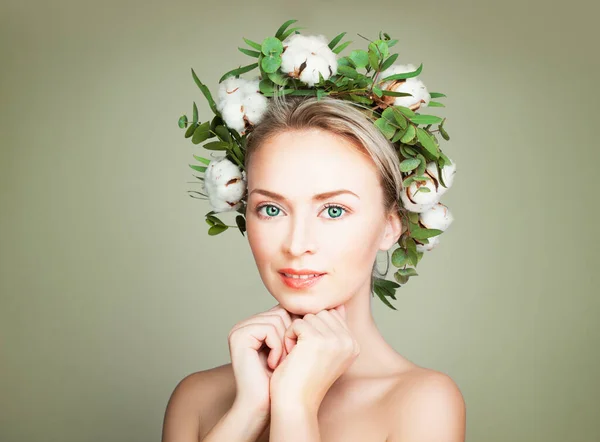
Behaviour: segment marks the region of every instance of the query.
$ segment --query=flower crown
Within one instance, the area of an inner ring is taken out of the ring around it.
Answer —
[[[367,50],[354,50],[347,56],[337,57],[352,41],[340,43],[346,32],[341,33],[328,42],[323,35],[302,35],[298,27],[287,29],[298,20],[287,20],[277,31],[274,37],[267,37],[260,43],[243,38],[250,48],[237,48],[243,53],[258,60],[254,63],[231,70],[221,77],[217,103],[192,68],[192,76],[215,115],[210,121],[200,122],[195,101],[191,122],[184,114],[177,122],[194,145],[217,137],[203,145],[206,150],[225,151],[225,156],[211,160],[193,155],[204,166],[190,165],[192,169],[205,174],[199,178],[206,193],[189,191],[192,197],[197,194],[208,200],[213,210],[206,214],[209,235],[217,235],[232,227],[237,227],[243,236],[246,229],[245,217],[246,203],[246,173],[245,169],[246,137],[261,120],[268,106],[268,99],[281,95],[329,97],[351,101],[368,110],[374,124],[395,147],[400,161],[399,166],[403,177],[400,210],[404,231],[397,242],[398,248],[392,252],[391,263],[399,269],[394,273],[395,282],[377,277],[373,279],[373,291],[385,305],[396,310],[386,298],[396,299],[395,290],[417,274],[415,268],[425,252],[433,249],[439,242],[439,236],[454,220],[448,208],[438,201],[453,183],[456,166],[440,149],[435,131],[449,141],[442,117],[416,112],[425,107],[446,107],[433,99],[447,96],[437,92],[429,92],[418,76],[423,68],[409,64],[394,64],[399,54],[390,54],[390,48],[398,42],[385,33],[379,32],[379,39],[369,42]],[[236,226],[228,226],[214,214],[228,211],[237,211]],[[259,77],[248,80],[239,76],[259,68]],[[437,129],[429,130],[436,123]]]

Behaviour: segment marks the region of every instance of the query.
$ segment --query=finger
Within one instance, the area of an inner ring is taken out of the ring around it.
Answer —
[[[302,319],[297,319],[291,322],[293,323],[286,330],[284,336],[284,346],[289,355],[290,353],[299,340],[317,332],[309,323]]]
[[[317,316],[331,331],[333,333],[337,335],[342,334],[347,334],[350,330],[343,323],[343,321],[336,315],[336,311],[334,309],[330,310],[325,310],[318,313]]]
[[[271,349],[268,359],[268,365],[273,369],[275,369],[283,351],[283,341],[282,336],[273,323],[269,322],[263,323],[253,323],[247,324],[239,328],[236,336],[241,334],[242,331],[251,336],[252,340],[250,348],[259,352],[264,343],[265,345]]]
[[[309,314],[305,315],[303,319],[311,325],[324,336],[334,333],[340,328],[335,326],[330,325],[332,321],[338,321],[331,318],[330,314],[327,310],[323,310],[315,314]],[[330,318],[326,321],[325,318]]]

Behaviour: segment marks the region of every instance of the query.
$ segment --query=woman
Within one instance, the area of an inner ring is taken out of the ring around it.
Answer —
[[[430,441],[447,442],[464,440],[466,414],[463,397],[453,380],[441,372],[418,366],[395,351],[380,334],[371,315],[372,279],[378,250],[389,250],[404,231],[398,207],[402,178],[395,149],[376,126],[352,102],[328,98],[292,98],[271,100],[267,113],[248,137],[245,164],[248,180],[246,218],[248,240],[263,284],[279,304],[235,324],[228,335],[232,363],[188,375],[176,386],[166,410],[162,442],[203,441]],[[318,274],[302,280],[292,275],[297,273]]]

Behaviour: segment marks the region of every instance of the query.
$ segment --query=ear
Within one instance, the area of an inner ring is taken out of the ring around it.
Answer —
[[[386,218],[385,225],[385,232],[381,239],[380,245],[379,249],[384,251],[389,250],[398,240],[402,232],[402,223],[400,215],[397,206],[394,205],[393,209],[389,213]]]

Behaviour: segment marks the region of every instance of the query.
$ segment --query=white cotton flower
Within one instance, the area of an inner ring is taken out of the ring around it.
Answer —
[[[217,108],[220,112],[227,126],[235,130],[242,136],[249,125],[255,125],[260,122],[267,108],[268,100],[259,90],[259,79],[248,80],[240,78],[230,77],[221,82],[218,94],[218,99]]]
[[[384,90],[409,93],[413,96],[391,97],[386,97],[392,104],[405,107],[416,110],[429,104],[431,97],[425,85],[417,76],[399,80],[389,80],[381,83],[379,87]],[[389,76],[397,74],[411,72],[417,69],[413,64],[401,65],[403,64],[395,64],[380,73],[379,78],[383,79]]]
[[[439,202],[419,215],[419,223],[428,229],[438,229],[444,231],[450,226],[454,218],[448,207]],[[417,251],[431,251],[439,242],[440,235],[428,238],[429,244],[417,244]]]
[[[329,48],[327,39],[324,35],[312,36],[307,36],[300,34],[293,34],[283,41],[284,51],[281,56],[282,60],[280,70],[292,77],[299,79],[310,87],[319,82],[319,71],[325,80],[337,73],[337,61],[336,54]]]
[[[440,196],[436,191],[436,183],[429,175],[424,175],[429,177],[423,181],[414,181],[407,187],[403,187],[400,196],[404,207],[409,211],[419,213],[429,209],[438,202]],[[425,187],[429,189],[429,192],[417,190],[421,187]],[[413,174],[408,177],[415,175]]]
[[[446,187],[439,181],[439,177],[436,163],[432,161],[427,164],[426,169],[426,173],[434,179],[438,183],[437,188],[437,192],[440,196],[444,194],[453,184],[454,178],[456,171],[456,164],[452,160],[451,164],[445,164],[443,168],[441,169],[442,173],[442,178]]]
[[[224,157],[222,158],[210,161],[205,172],[204,179],[204,188],[208,196],[210,204],[215,212],[235,211],[242,205],[242,199],[246,190],[246,172],[242,170],[235,164]]]

